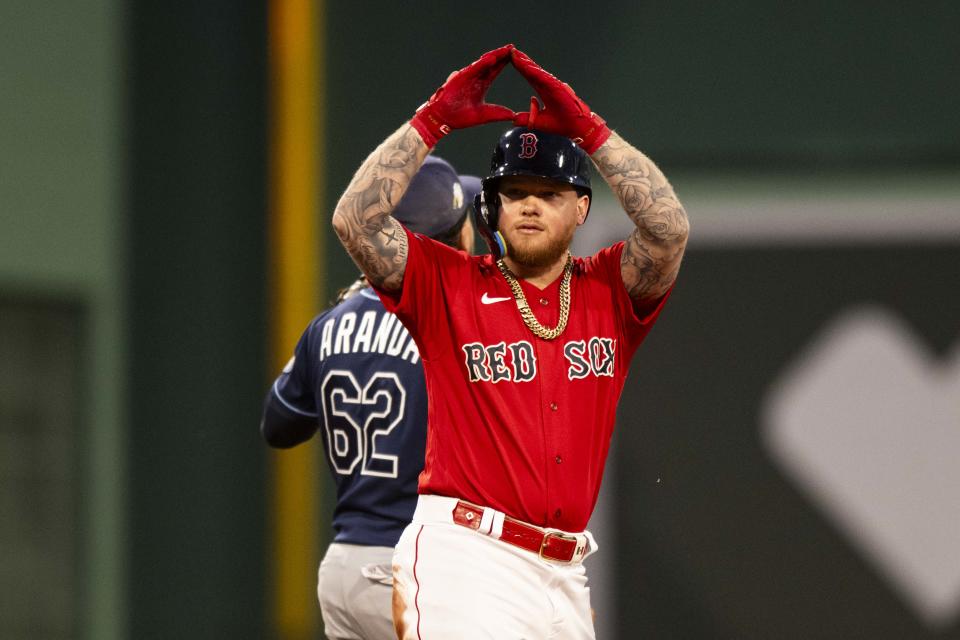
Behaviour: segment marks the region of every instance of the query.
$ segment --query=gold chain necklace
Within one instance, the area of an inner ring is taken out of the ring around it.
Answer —
[[[502,259],[497,261],[497,265],[509,285],[521,316],[524,322],[533,334],[544,340],[551,340],[560,336],[565,329],[568,321],[570,305],[570,287],[572,275],[572,257],[568,254],[560,287],[560,316],[557,326],[552,329],[545,328],[536,318],[517,279]]]

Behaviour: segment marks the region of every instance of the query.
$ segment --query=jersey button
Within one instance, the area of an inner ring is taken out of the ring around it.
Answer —
[[[541,305],[546,306],[550,303],[549,302],[546,298],[540,298],[539,302],[540,302]]]
[[[559,519],[561,517],[562,513],[561,509],[557,508],[554,513],[554,517],[555,519]]]
[[[561,464],[562,462],[562,457],[559,455],[558,454],[555,458],[556,465],[557,464]]]
[[[553,402],[550,405],[550,409],[553,411],[557,411],[558,409],[558,407],[557,403]]]

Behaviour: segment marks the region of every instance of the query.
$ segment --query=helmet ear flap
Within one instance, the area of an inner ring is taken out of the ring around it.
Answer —
[[[475,197],[474,210],[478,230],[486,242],[494,259],[499,260],[507,253],[504,239],[498,229],[499,211],[500,206],[499,195],[495,189],[491,189],[487,184]]]

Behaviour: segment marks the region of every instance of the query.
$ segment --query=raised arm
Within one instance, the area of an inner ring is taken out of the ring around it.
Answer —
[[[665,176],[649,158],[613,132],[591,157],[636,227],[626,241],[621,260],[621,275],[631,298],[638,302],[659,298],[666,293],[676,278],[685,249],[689,232],[689,223],[686,213]]]
[[[451,74],[444,85],[418,110],[412,119],[383,142],[364,162],[354,176],[338,203],[333,215],[333,226],[343,245],[370,282],[383,289],[395,291],[401,288],[407,260],[407,237],[400,224],[391,216],[414,176],[435,144],[451,130],[502,120],[512,120],[515,115],[513,111],[503,106],[485,103],[485,96],[494,79],[510,60],[513,45],[506,45],[485,54],[473,63]]]
[[[405,124],[384,141],[361,165],[338,202],[333,217],[333,226],[342,244],[371,283],[386,290],[398,290],[401,285],[407,257],[407,237],[400,224],[391,215],[430,150],[417,131],[409,124]]]
[[[529,112],[518,113],[514,124],[536,128],[569,137],[589,154],[600,172],[611,187],[636,227],[627,240],[621,261],[621,273],[625,287],[634,301],[639,302],[660,298],[674,282],[686,245],[689,228],[686,214],[665,177],[652,161],[609,129],[604,120],[595,114],[574,92],[571,87],[550,74],[519,50],[514,50],[512,60],[519,73],[525,77],[545,103],[542,107],[534,97]]]

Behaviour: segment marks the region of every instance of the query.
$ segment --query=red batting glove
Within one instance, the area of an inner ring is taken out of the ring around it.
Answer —
[[[420,134],[425,143],[432,148],[441,138],[452,130],[498,121],[510,121],[516,116],[515,112],[503,106],[484,102],[485,96],[493,81],[510,60],[510,55],[515,46],[509,44],[484,54],[472,64],[451,74],[443,85],[417,110],[410,123]]]
[[[536,97],[531,98],[530,111],[518,113],[514,119],[514,125],[537,129],[568,137],[591,155],[607,140],[611,132],[602,118],[596,114],[579,98],[568,84],[564,83],[535,63],[530,57],[515,48],[512,53],[513,65],[535,90],[543,100],[545,106],[541,107]]]

